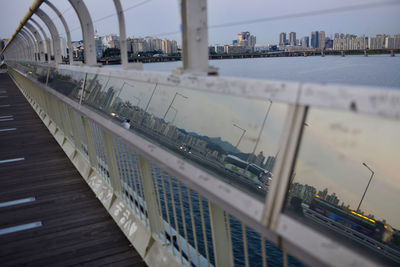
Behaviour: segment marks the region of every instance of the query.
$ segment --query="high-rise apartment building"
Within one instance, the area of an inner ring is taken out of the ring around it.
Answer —
[[[248,45],[250,48],[252,52],[254,52],[254,48],[256,44],[256,36],[252,35],[250,35]]]
[[[314,48],[319,48],[319,32],[317,31],[313,31],[311,34],[311,47]]]
[[[304,48],[308,48],[309,46],[309,39],[311,39],[307,36],[305,37],[303,37],[302,42],[302,47]]]
[[[114,40],[118,40],[119,42],[119,36],[118,36],[115,34],[110,34],[106,35],[102,37],[101,37],[103,45],[103,48],[110,48],[110,42]]]
[[[238,36],[237,41],[238,39],[238,45],[244,46],[248,46],[249,45],[250,33],[248,32],[242,32],[238,33],[237,38]]]
[[[279,38],[279,46],[285,46],[286,44],[286,34],[287,33],[284,32],[280,33]]]
[[[170,40],[164,39],[162,42],[162,50],[163,54],[173,54],[177,53],[177,44],[176,40]]]
[[[290,32],[289,37],[289,45],[292,46],[296,46],[296,33],[294,32]]]
[[[323,31],[319,31],[319,38],[318,36],[319,40],[318,39],[319,45],[317,46],[321,49],[324,49],[325,47],[325,39],[326,41],[325,32]]]

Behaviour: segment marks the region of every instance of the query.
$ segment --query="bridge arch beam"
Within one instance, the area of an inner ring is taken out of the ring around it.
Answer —
[[[56,27],[49,16],[45,13],[42,9],[38,8],[35,13],[41,20],[45,23],[49,30],[51,35],[54,52],[54,60],[56,64],[58,64],[62,63],[60,40],[60,39],[57,28]]]
[[[42,34],[44,39],[45,44],[44,47],[46,48],[47,58],[48,56],[47,61],[49,62],[51,61],[51,57],[52,53],[51,48],[49,41],[49,40],[45,31],[41,25],[35,20],[32,18],[29,19],[35,24]],[[46,57],[45,60],[46,62]]]
[[[17,38],[19,42],[18,43],[20,46],[20,52],[18,56],[18,59],[21,60],[28,60],[30,57],[30,52],[29,45],[26,39],[20,33],[16,35],[16,39]]]
[[[142,70],[143,68],[142,63],[135,63],[129,64],[128,57],[127,46],[126,27],[124,14],[120,0],[113,0],[115,8],[117,13],[118,19],[119,28],[120,44],[121,64],[124,69],[132,68]]]
[[[96,50],[94,36],[94,29],[92,20],[89,12],[86,6],[82,0],[68,0],[72,6],[76,13],[79,19],[82,31],[84,46],[85,47],[84,54],[85,64],[89,66],[93,66],[97,65]]]
[[[45,45],[43,40],[37,29],[30,23],[28,22],[26,22],[25,27],[30,30],[30,32],[34,35],[36,40],[37,40],[39,49],[39,60],[42,62],[46,61],[45,60]]]
[[[22,28],[20,31],[24,36],[31,44],[33,49],[32,49],[34,53],[33,52],[33,57],[34,61],[36,61],[38,60],[38,56],[36,55],[40,52],[38,52],[38,48],[36,40],[26,28]]]
[[[67,39],[67,44],[68,50],[69,64],[73,64],[73,55],[72,42],[69,28],[67,23],[60,11],[49,1],[47,0],[43,1],[53,10],[60,19],[64,27],[66,33]]]

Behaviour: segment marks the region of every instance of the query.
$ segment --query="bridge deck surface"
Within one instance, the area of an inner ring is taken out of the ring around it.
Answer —
[[[101,266],[105,265],[128,266],[146,266],[137,252],[131,247],[129,242],[69,160],[27,101],[7,74],[0,74],[0,260],[1,266],[65,266],[78,265]],[[5,233],[10,227],[28,224],[35,222],[41,222],[42,226],[28,230]],[[6,202],[23,199],[33,197],[35,201],[22,204],[3,207]],[[3,160],[23,158],[25,159],[8,163]]]

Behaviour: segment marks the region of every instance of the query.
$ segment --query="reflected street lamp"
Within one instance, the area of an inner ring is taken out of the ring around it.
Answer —
[[[173,125],[177,116],[178,112],[178,110],[174,107],[171,106],[171,110],[172,108],[175,112],[174,118],[172,119],[171,124]]]
[[[165,120],[165,118],[173,103],[177,95],[178,95],[186,99],[188,99],[188,97],[184,95],[177,92],[176,92],[166,112],[164,115],[163,120]]]
[[[242,134],[239,139],[235,147],[235,148],[239,148],[238,147],[243,137],[246,132],[247,131],[236,124],[234,124],[232,125],[238,128],[243,131]]]
[[[357,213],[358,212],[360,211],[360,207],[367,191],[371,181],[374,175],[374,171],[365,163],[364,162],[362,163],[370,172],[371,170],[371,175],[369,181],[365,190],[362,197],[357,209]]]
[[[251,154],[250,155],[248,159],[249,164],[250,163],[253,157],[260,140],[261,136],[263,130],[267,119],[273,102],[271,100],[267,100],[271,103],[269,105],[265,116],[261,127],[257,138],[256,143]],[[248,165],[246,168],[247,171],[248,167]]]

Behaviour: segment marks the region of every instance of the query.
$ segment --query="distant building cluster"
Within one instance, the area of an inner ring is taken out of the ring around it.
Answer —
[[[357,37],[356,35],[346,34],[335,34],[333,49],[336,50],[349,50],[372,49],[400,49],[400,34],[392,36],[384,34],[379,34],[374,37],[369,37],[363,36]]]
[[[290,197],[297,197],[303,200],[304,203],[308,204],[312,203],[311,202],[317,194],[317,189],[314,187],[307,184],[304,185],[297,182],[291,184],[289,192]],[[339,202],[340,201],[335,193],[330,194],[330,196],[328,193],[328,189],[326,188],[322,191],[318,191],[318,196],[322,199],[332,204],[338,206]]]
[[[250,154],[248,161],[249,163],[253,163],[262,168],[271,172],[273,171],[273,169],[275,161],[275,156],[268,156],[267,160],[263,154],[263,151],[260,151],[258,155]]]
[[[325,31],[313,31],[310,36],[306,36],[299,39],[296,38],[296,32],[290,32],[288,35],[284,32],[280,33],[279,38],[279,46],[281,50],[287,50],[303,48],[309,48],[324,49],[333,47],[333,41],[328,37],[326,37]]]
[[[237,39],[233,40],[232,44],[228,44],[215,46],[210,46],[209,48],[209,52],[219,54],[228,53],[226,54],[243,53],[254,52],[255,50],[256,40],[256,36],[250,34],[250,32],[241,32],[237,34]]]
[[[310,48],[324,50],[328,49],[339,50],[351,50],[374,49],[400,49],[400,34],[392,36],[384,34],[379,34],[374,37],[359,36],[351,34],[342,34],[336,33],[333,38],[327,37],[324,31],[313,31],[310,36],[306,36],[299,39],[296,38],[296,32],[291,32],[288,34],[284,32],[279,34],[279,46],[280,50],[285,50],[289,51],[291,50],[306,49]]]
[[[129,37],[126,41],[127,48],[127,52],[135,56],[141,53],[152,52],[167,55],[174,54],[178,53],[178,45],[176,40],[160,39],[159,38],[147,37],[143,38],[139,37]],[[103,57],[104,53],[107,49],[120,49],[120,40],[118,35],[114,34],[109,34],[104,36],[95,36],[96,57],[100,58]],[[84,48],[83,41],[76,41],[72,43],[74,57],[83,57]],[[67,44],[63,37],[60,43]],[[66,48],[62,50],[66,52]]]

